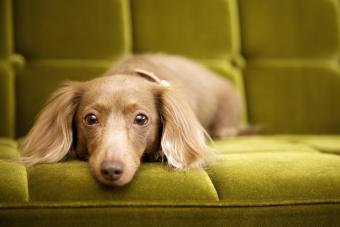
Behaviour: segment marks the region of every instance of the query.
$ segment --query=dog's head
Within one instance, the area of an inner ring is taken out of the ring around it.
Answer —
[[[161,81],[152,74],[142,70],[136,70],[137,74],[133,76],[119,75],[102,77],[86,82],[68,82],[55,93],[40,114],[35,124],[30,131],[22,146],[22,162],[28,165],[33,165],[39,163],[53,163],[62,160],[71,150],[75,151],[78,157],[89,161],[92,174],[100,181],[109,185],[119,186],[127,183],[132,179],[140,164],[142,155],[164,157],[170,165],[177,168],[198,167],[204,165],[211,155],[206,145],[204,131],[188,104],[168,83]]]

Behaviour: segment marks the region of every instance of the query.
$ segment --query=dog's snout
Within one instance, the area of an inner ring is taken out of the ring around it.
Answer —
[[[101,173],[103,177],[107,180],[113,181],[117,180],[122,176],[124,169],[124,164],[120,161],[104,161],[101,165]]]

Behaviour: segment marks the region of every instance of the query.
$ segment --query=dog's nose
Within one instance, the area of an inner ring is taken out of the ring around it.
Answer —
[[[120,161],[104,161],[101,165],[101,173],[104,178],[111,181],[117,180],[122,176],[124,168],[124,164]]]

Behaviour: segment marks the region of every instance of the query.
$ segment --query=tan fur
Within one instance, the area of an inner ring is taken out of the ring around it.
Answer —
[[[68,83],[57,91],[43,110],[26,138],[22,148],[22,162],[28,165],[33,165],[39,163],[51,163],[61,161],[73,148],[79,157],[89,161],[92,174],[100,181],[109,185],[123,185],[131,181],[140,164],[142,158],[146,160],[167,160],[168,164],[176,168],[196,168],[205,166],[215,155],[206,145],[207,132],[214,137],[224,137],[238,135],[241,104],[240,97],[230,84],[214,73],[195,63],[184,58],[173,56],[155,54],[131,56],[123,60],[107,72],[104,76],[90,81]],[[118,161],[124,164],[124,172],[119,179],[112,181],[106,179],[103,175],[100,168],[102,163]],[[149,119],[145,125],[139,125],[135,123],[136,116],[141,113]],[[95,114],[99,122],[90,126],[85,119],[90,114]]]
[[[39,163],[53,163],[62,160],[68,153],[72,146],[73,134],[72,125],[73,117],[74,115],[80,100],[80,96],[82,92],[79,82],[69,82],[64,84],[64,86],[54,93],[45,108],[41,112],[36,122],[23,142],[22,147],[21,162],[27,165],[33,165]]]

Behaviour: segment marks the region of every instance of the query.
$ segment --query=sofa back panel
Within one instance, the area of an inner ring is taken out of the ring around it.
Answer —
[[[117,59],[130,51],[131,41],[129,4],[128,0],[76,0],[72,1],[62,0],[14,0],[15,38],[16,52],[22,55],[26,60],[25,66],[17,73],[16,84],[16,97],[17,105],[16,128],[18,137],[25,135],[32,125],[37,114],[43,107],[48,98],[61,82],[68,80],[84,80],[99,76]]]
[[[313,61],[307,64],[300,61],[295,62],[295,64],[279,61],[274,63],[267,61],[261,63],[250,63],[245,72],[247,76],[245,81],[247,86],[247,99],[249,106],[249,117],[251,121],[262,126],[267,133],[289,133],[312,134],[340,133],[340,107],[339,103],[340,91],[340,69],[335,65],[315,62]]]
[[[70,1],[66,0],[14,0],[15,36],[15,41],[16,51],[29,59],[36,58],[83,58],[92,59],[101,58],[112,59],[125,52],[130,48],[130,40],[128,6],[128,0],[74,0]]]
[[[1,61],[0,59],[0,117],[1,121],[0,126],[0,137],[15,137],[15,116],[14,83],[14,74],[10,66],[9,62]]]
[[[233,54],[237,53],[239,49],[238,17],[237,16],[236,4],[234,0],[170,0],[131,0],[134,44],[134,50],[137,52],[162,52],[180,54],[194,58],[207,59],[211,58],[218,59],[229,57]]]
[[[0,137],[13,137],[15,133],[14,131],[15,119],[15,111],[14,88],[14,76],[10,61],[13,47],[12,42],[12,2],[9,0],[2,0],[0,3],[0,119],[2,119],[0,125]]]
[[[7,58],[8,58],[11,53],[12,49],[12,23],[11,19],[12,15],[11,14],[12,11],[11,6],[12,8],[11,0],[1,0],[0,3],[0,59]]]
[[[239,0],[242,41],[242,51],[245,57],[250,58],[325,58],[337,56],[339,48],[339,9],[337,0],[287,0],[283,1],[263,0]]]
[[[249,116],[250,121],[255,124],[262,125],[265,131],[271,133],[340,133],[340,109],[336,103],[340,93],[340,73],[336,61],[340,51],[339,18],[339,0],[287,0],[283,1],[261,0],[256,1],[246,0],[239,0],[242,53],[248,63],[244,72]]]

